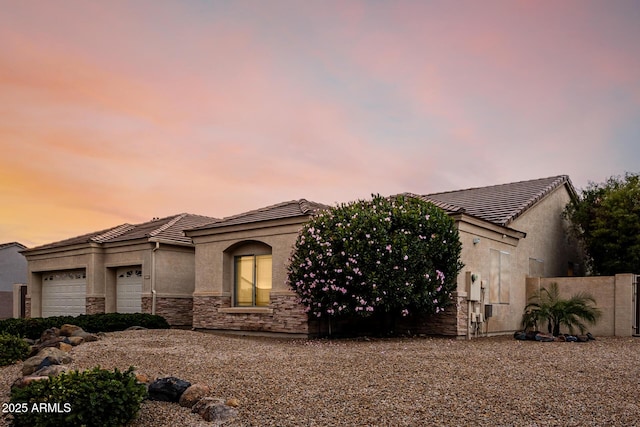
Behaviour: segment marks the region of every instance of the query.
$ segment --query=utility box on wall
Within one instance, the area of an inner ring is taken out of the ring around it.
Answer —
[[[466,280],[468,299],[470,301],[476,301],[476,302],[481,300],[481,278],[479,273],[466,272]]]

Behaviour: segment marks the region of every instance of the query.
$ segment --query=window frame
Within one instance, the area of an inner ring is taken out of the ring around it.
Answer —
[[[273,288],[272,265],[273,259],[272,254],[259,254],[253,253],[251,254],[233,255],[233,268],[234,272],[233,277],[233,308],[243,309],[260,308],[268,307],[271,303],[270,299],[270,295],[268,296],[266,304],[260,303],[258,299],[258,293],[260,289],[258,281],[259,276],[258,267],[258,258],[268,258],[270,270],[269,273],[269,286],[265,289],[269,294]],[[238,267],[241,259],[251,259],[251,305],[246,304],[240,305],[238,296],[240,292],[239,281],[240,275],[241,273]]]

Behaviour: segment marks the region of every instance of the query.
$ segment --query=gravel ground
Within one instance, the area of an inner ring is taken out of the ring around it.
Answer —
[[[99,341],[75,347],[72,351],[73,369],[100,367],[125,369],[132,365],[150,377],[175,376],[185,380],[210,386],[214,397],[235,398],[240,402],[238,417],[225,426],[465,426],[474,424],[496,426],[640,426],[640,338],[602,338],[586,343],[547,343],[516,341],[509,337],[478,338],[471,341],[435,338],[353,340],[290,340],[270,338],[227,336],[179,330],[148,330],[111,333]],[[169,403],[145,402],[133,426],[212,426],[187,409]],[[18,364],[0,369],[0,394],[2,401],[8,401],[10,385],[19,375],[22,365]]]

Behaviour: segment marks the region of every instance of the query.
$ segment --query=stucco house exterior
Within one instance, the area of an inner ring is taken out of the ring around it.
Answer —
[[[11,318],[14,314],[14,289],[20,292],[19,285],[27,283],[27,260],[19,253],[27,247],[18,242],[0,243],[0,319]]]
[[[229,331],[253,331],[308,335],[309,321],[295,293],[288,288],[286,282],[286,267],[300,228],[315,212],[329,206],[301,199],[274,205],[225,218],[217,222],[187,230],[186,234],[193,239],[196,249],[195,258],[196,262],[195,289],[193,296],[193,327],[197,329],[209,329]]]
[[[192,307],[195,278],[194,246],[192,240],[182,230],[213,222],[215,218],[184,213],[139,224],[124,224],[107,229],[21,251],[28,263],[28,289],[26,298],[27,312],[30,317],[46,317],[60,315],[92,314],[106,312],[142,312],[163,315],[172,326],[190,326],[193,318]]]
[[[576,195],[576,191],[567,175],[552,177],[470,189],[425,195],[421,197],[443,208],[455,219],[462,244],[462,262],[466,265],[458,278],[457,305],[432,324],[439,327],[438,333],[459,336],[479,332],[493,334],[507,333],[519,329],[522,313],[527,302],[526,291],[526,277],[563,277],[584,274],[583,254],[577,241],[569,236],[567,222],[561,215],[565,207]]]
[[[565,206],[576,194],[568,176],[561,175],[552,177],[499,185],[424,195],[404,194],[432,202],[454,218],[460,235],[464,268],[458,279],[456,302],[447,311],[426,321],[421,332],[453,336],[469,336],[477,332],[496,334],[517,330],[526,301],[526,280],[528,276],[546,277],[580,274],[582,258],[577,243],[568,237],[562,213]],[[315,329],[298,303],[296,295],[286,286],[286,266],[301,226],[312,214],[328,206],[301,199],[275,205],[237,215],[185,231],[195,244],[195,289],[193,295],[193,327],[197,329],[287,333],[307,336],[314,333]]]

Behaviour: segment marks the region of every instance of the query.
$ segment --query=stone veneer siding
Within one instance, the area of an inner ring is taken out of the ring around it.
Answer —
[[[27,296],[26,298],[25,296],[25,318],[31,318],[31,298]]]
[[[88,315],[101,313],[105,313],[105,297],[86,297],[86,314]]]
[[[309,334],[308,317],[303,308],[297,301],[298,297],[294,295],[272,295],[270,304],[267,308],[273,309],[273,313],[222,313],[218,309],[231,307],[231,298],[227,296],[195,296],[193,303],[193,328],[200,329],[263,332],[300,334]]]
[[[156,297],[156,310],[155,314],[164,317],[171,326],[191,326],[193,321],[193,299],[190,297],[181,298],[169,297]],[[142,313],[152,313],[152,297],[142,297]]]

